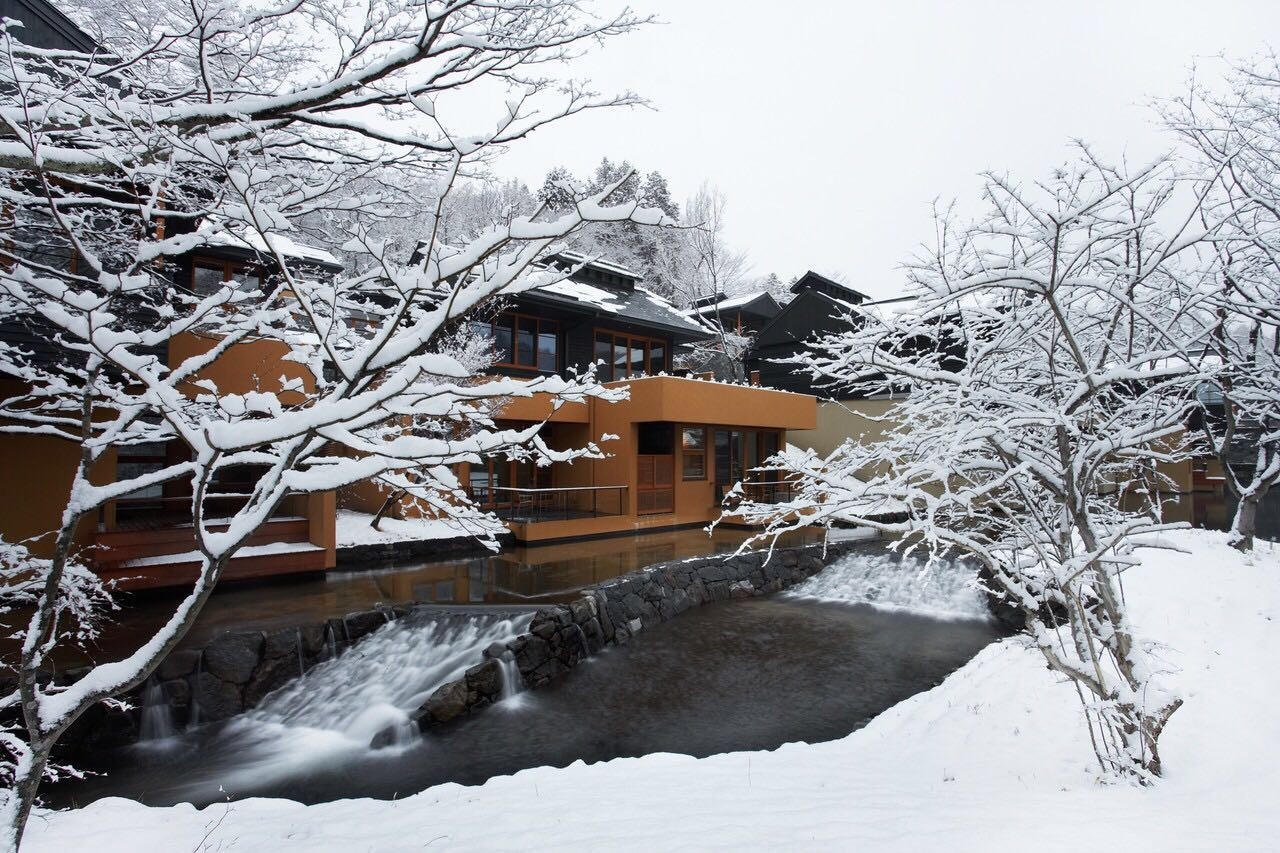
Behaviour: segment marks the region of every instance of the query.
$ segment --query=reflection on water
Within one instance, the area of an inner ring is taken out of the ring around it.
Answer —
[[[451,605],[537,605],[571,600],[581,588],[654,563],[733,551],[750,535],[746,530],[719,528],[710,537],[701,527],[528,547],[512,547],[496,555],[412,563],[384,569],[334,570],[323,575],[220,586],[183,642],[190,647],[202,646],[221,629],[263,630],[318,622],[334,616],[372,608],[375,604],[417,601]],[[107,660],[144,642],[171,614],[181,590],[120,596],[122,607],[115,623],[107,628],[96,655]],[[783,545],[817,540],[817,533],[783,540]]]

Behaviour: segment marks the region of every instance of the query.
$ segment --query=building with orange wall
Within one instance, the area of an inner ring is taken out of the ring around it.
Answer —
[[[751,469],[785,445],[787,430],[812,430],[816,423],[816,400],[811,396],[751,386],[710,381],[707,377],[672,374],[674,349],[707,336],[706,328],[645,287],[634,272],[615,264],[564,253],[547,261],[572,272],[564,281],[524,292],[494,311],[471,318],[475,329],[492,341],[495,372],[525,378],[592,370],[609,387],[628,387],[631,399],[613,404],[599,399],[564,404],[553,412],[548,395],[512,399],[499,414],[498,426],[519,427],[542,424],[539,434],[553,450],[568,450],[596,442],[608,458],[540,466],[496,456],[482,464],[464,465],[458,473],[473,500],[503,517],[518,542],[534,543],[701,524],[720,517],[725,493],[742,479],[763,499],[781,493],[786,484],[761,482]],[[376,513],[386,497],[367,484],[341,493],[342,506]],[[402,504],[397,513],[414,514],[412,504]]]

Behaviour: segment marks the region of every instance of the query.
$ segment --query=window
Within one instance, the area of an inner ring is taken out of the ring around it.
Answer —
[[[594,360],[603,363],[597,370],[600,381],[612,381],[661,373],[666,370],[668,348],[665,340],[644,338],[601,330],[596,330],[594,342]]]
[[[706,478],[706,427],[685,427],[682,431],[682,476],[684,481],[697,480],[702,480]]]
[[[777,453],[781,444],[781,433],[770,430],[743,430],[715,429],[714,434],[714,457],[715,469],[714,480],[721,494],[740,481],[760,481],[762,474],[752,472],[771,456]],[[748,492],[754,487],[749,483]]]
[[[473,321],[471,325],[476,332],[491,339],[495,365],[536,369],[543,372],[555,372],[559,366],[559,339],[558,324],[554,321],[529,316],[504,313],[492,321]]]
[[[191,290],[198,296],[206,296],[216,292],[223,284],[232,283],[236,289],[244,291],[256,290],[262,288],[262,275],[258,269],[234,262],[208,258],[199,258],[194,261],[192,271]]]

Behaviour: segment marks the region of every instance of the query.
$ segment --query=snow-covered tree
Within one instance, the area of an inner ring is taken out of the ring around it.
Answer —
[[[1201,324],[1211,330],[1198,354],[1209,378],[1197,391],[1205,408],[1199,420],[1205,442],[1219,464],[1228,490],[1239,502],[1232,526],[1233,545],[1245,551],[1252,548],[1259,504],[1280,481],[1280,101],[1280,57],[1272,54],[1232,69],[1225,90],[1193,84],[1188,95],[1162,104],[1163,118],[1185,144],[1207,194],[1202,216],[1216,251],[1217,271]]]
[[[606,259],[629,268],[643,280],[647,288],[665,298],[676,297],[668,259],[682,252],[685,237],[680,230],[643,228],[624,224],[605,227],[589,225],[575,235],[572,248],[591,257]],[[679,221],[679,209],[672,199],[666,178],[655,170],[644,176],[626,160],[616,163],[604,156],[589,179],[580,182],[566,167],[560,166],[550,170],[535,197],[550,210],[567,209],[578,199],[596,195],[610,187],[614,187],[607,199],[613,203],[636,202],[645,207],[661,210],[671,221]]]
[[[496,455],[550,461],[598,453],[594,445],[555,452],[538,439],[536,426],[500,429],[493,420],[494,401],[548,391],[562,401],[617,396],[586,377],[523,379],[478,376],[447,342],[471,311],[563,274],[529,269],[588,222],[662,223],[663,214],[632,201],[610,204],[613,185],[558,211],[539,210],[451,233],[446,218],[467,176],[533,131],[583,111],[639,103],[632,93],[606,98],[550,75],[585,47],[641,24],[633,14],[596,15],[582,2],[372,0],[363,4],[316,0],[283,6],[199,3],[98,55],[30,48],[15,23],[0,27],[0,197],[0,371],[22,387],[0,399],[0,430],[67,443],[78,457],[63,510],[41,553],[11,544],[0,550],[0,566],[11,601],[20,584],[16,687],[0,699],[5,752],[11,788],[3,798],[4,847],[16,848],[59,736],[88,708],[139,685],[192,626],[231,557],[289,493],[328,491],[363,480],[413,473],[413,487],[462,528],[492,531],[491,518],[469,502],[450,466]],[[75,529],[116,499],[165,483],[188,489],[199,577],[156,634],[123,659],[98,664],[73,685],[53,685],[46,664],[53,645],[81,635],[100,609],[102,596],[76,550]],[[256,248],[264,276],[213,282],[176,279],[180,260],[203,247]],[[153,442],[179,442],[184,452],[158,470],[105,483],[94,475],[117,448]],[[422,181],[430,184],[429,209],[416,250],[377,235],[382,215]],[[347,230],[343,250],[364,260],[343,273],[298,263],[298,241],[331,217]],[[279,367],[250,390],[225,388],[218,366],[246,346]],[[261,475],[236,510],[210,509],[222,471],[253,465]],[[491,119],[478,131],[456,115],[461,102],[471,117],[491,103]],[[14,341],[35,339],[53,345],[39,350]]]
[[[717,187],[705,182],[686,204],[682,245],[665,257],[678,303],[693,306],[703,300],[720,301],[744,288],[750,268],[747,254],[730,248],[724,236],[727,196]],[[736,380],[744,379],[744,358],[752,339],[735,328],[726,328],[718,314],[711,312],[703,320],[711,334],[708,339],[695,345],[688,361],[695,370],[705,365],[720,365],[719,372],[731,374],[725,378]]]
[[[1197,308],[1200,260],[1181,258],[1201,235],[1193,214],[1173,211],[1171,167],[1163,162],[1132,172],[1105,165],[1083,149],[1081,159],[1030,188],[992,174],[985,178],[986,216],[969,225],[947,210],[939,213],[936,248],[910,266],[915,308],[883,317],[869,309],[850,316],[851,330],[825,338],[801,368],[816,378],[875,393],[908,393],[888,416],[883,441],[850,439],[825,459],[810,451],[787,451],[766,463],[767,474],[794,480],[795,498],[777,505],[744,503],[736,512],[766,525],[765,538],[799,527],[845,521],[900,535],[903,547],[923,547],[936,557],[960,554],[977,562],[987,587],[1023,616],[1029,641],[1080,695],[1102,773],[1147,783],[1160,773],[1159,735],[1182,701],[1162,683],[1159,657],[1136,632],[1127,614],[1123,583],[1136,537],[1163,529],[1157,502],[1120,500],[1145,494],[1159,464],[1180,458],[1180,440],[1191,405],[1182,390],[1197,371],[1176,331]]]

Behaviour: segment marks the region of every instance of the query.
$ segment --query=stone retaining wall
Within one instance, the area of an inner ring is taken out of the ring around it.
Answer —
[[[466,715],[502,698],[491,689],[494,679],[500,679],[502,662],[515,664],[526,688],[538,688],[565,673],[606,646],[626,643],[634,635],[705,603],[758,596],[783,590],[817,573],[831,561],[863,545],[854,541],[827,544],[825,554],[821,545],[751,552],[738,555],[716,555],[653,565],[584,589],[581,596],[567,604],[546,607],[536,611],[528,631],[505,645],[497,644],[484,652],[485,661],[467,671],[463,678],[436,689],[416,715],[420,729],[428,730]]]

